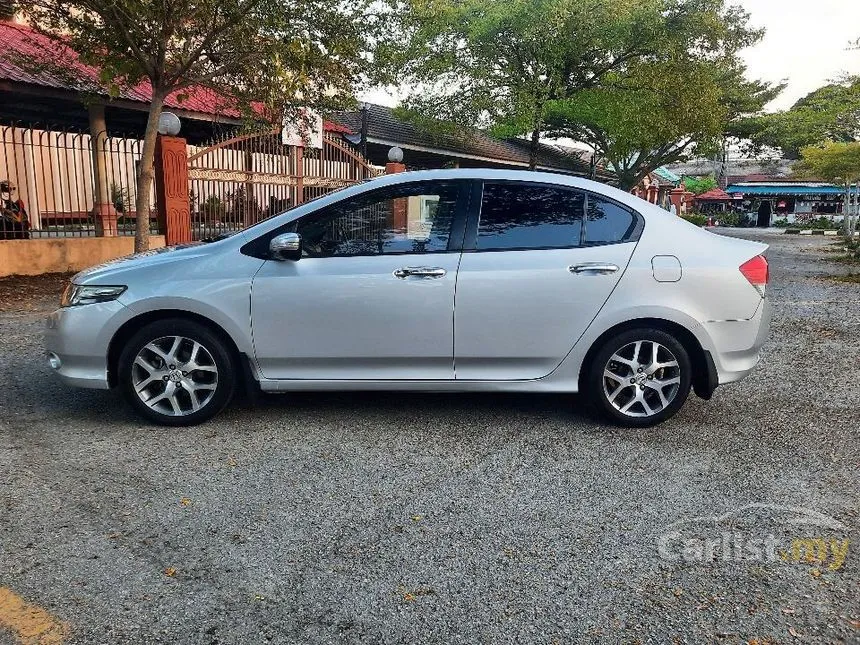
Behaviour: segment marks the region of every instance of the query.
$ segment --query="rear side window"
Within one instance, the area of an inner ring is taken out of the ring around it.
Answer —
[[[606,200],[595,194],[589,192],[587,203],[587,219],[585,229],[585,244],[606,244],[627,241],[631,239],[636,228],[637,220],[634,214],[616,203]]]
[[[484,184],[483,195],[477,237],[477,250],[496,250],[562,248],[578,246],[581,240],[585,200],[584,194],[574,190],[550,186],[513,183],[488,183]]]

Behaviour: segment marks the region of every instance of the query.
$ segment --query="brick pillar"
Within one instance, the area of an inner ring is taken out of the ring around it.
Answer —
[[[684,212],[686,213],[688,209],[694,206],[695,197],[695,193],[688,191],[684,191],[684,198],[683,202],[684,206]]]
[[[391,220],[388,224],[394,229],[406,233],[408,226],[408,198],[398,198],[393,201],[392,207]],[[388,162],[385,168],[386,174],[395,174],[403,172],[407,169],[403,163],[395,162]]]
[[[682,214],[683,201],[684,201],[685,188],[681,186],[672,189],[669,194],[669,197],[671,205],[675,206],[675,212],[678,216]]]
[[[653,204],[657,204],[658,198],[658,194],[659,188],[657,184],[651,183],[647,188],[647,201]]]
[[[192,241],[189,193],[187,151],[186,142],[184,138],[158,135],[155,156],[155,177],[159,227],[164,235],[168,246]]]

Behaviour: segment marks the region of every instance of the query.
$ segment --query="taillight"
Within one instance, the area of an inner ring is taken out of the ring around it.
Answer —
[[[758,255],[743,263],[739,268],[740,271],[755,288],[764,296],[765,288],[769,280],[769,267],[766,258],[762,255]]]

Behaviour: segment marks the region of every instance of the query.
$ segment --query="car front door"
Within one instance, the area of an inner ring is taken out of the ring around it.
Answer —
[[[557,367],[603,306],[625,270],[642,227],[642,217],[598,194],[550,184],[488,181],[483,183],[480,199],[475,195],[457,281],[455,325],[455,367],[457,380],[513,380],[542,378]]]
[[[302,258],[296,261],[266,261],[253,281],[251,300],[252,331],[256,358],[265,379],[386,380],[453,380],[453,323],[454,291],[465,226],[466,210],[464,200],[467,184],[456,181],[422,181],[386,187],[358,195],[313,212],[283,229],[302,236]]]

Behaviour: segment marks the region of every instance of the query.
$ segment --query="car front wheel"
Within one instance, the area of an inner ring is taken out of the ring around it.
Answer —
[[[617,424],[632,427],[644,427],[657,424],[671,417],[681,408],[689,393],[692,379],[690,358],[684,346],[673,336],[661,330],[648,328],[626,330],[603,344],[592,361],[588,377],[590,395],[605,416]]]
[[[206,327],[193,321],[181,319],[170,319],[149,323],[133,336],[122,351],[119,361],[119,381],[126,397],[134,408],[148,419],[163,425],[182,426],[194,425],[209,419],[223,409],[232,397],[235,384],[234,371],[229,351],[222,340]]]

